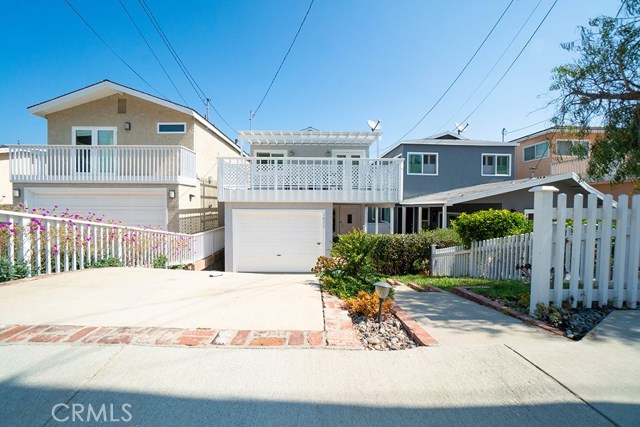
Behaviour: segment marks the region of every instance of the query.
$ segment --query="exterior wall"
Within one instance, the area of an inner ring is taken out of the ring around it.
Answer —
[[[415,144],[402,144],[401,148],[403,157],[405,159],[404,170],[403,199],[464,187],[494,182],[507,181],[514,179],[515,174],[514,163],[514,147],[510,146],[433,145]],[[408,155],[410,153],[438,153],[438,175],[434,176],[424,175],[408,175]],[[511,174],[507,176],[482,176],[482,154],[511,154]],[[385,157],[393,157],[400,153],[400,147],[388,153]]]
[[[333,154],[334,151],[364,151],[364,157],[369,157],[370,150],[368,146],[358,145],[281,145],[276,144],[268,145],[252,145],[250,148],[250,152],[251,156],[255,156],[255,151],[284,150],[287,152],[287,157],[320,157],[324,158],[331,157],[335,157]],[[327,156],[327,152],[329,152],[330,156]],[[289,155],[292,150],[293,154]]]
[[[0,205],[13,205],[13,192],[12,194],[13,187],[10,179],[9,152],[0,152]]]
[[[72,141],[72,126],[117,126],[116,139],[117,145],[180,145],[194,150],[194,133],[195,119],[191,116],[127,94],[109,96],[47,115],[48,125],[48,145],[70,145]],[[157,134],[157,122],[186,122],[186,134]],[[126,99],[126,113],[118,114],[118,99]],[[131,122],[131,131],[124,130],[124,122]]]
[[[520,141],[519,145],[516,149],[516,157],[515,161],[516,169],[516,179],[527,178],[533,177],[530,168],[535,167],[534,177],[548,176],[552,173],[550,166],[554,161],[558,161],[559,159],[555,152],[554,148],[558,140],[573,139],[577,139],[590,140],[590,145],[603,133],[591,133],[579,138],[572,134],[564,132],[563,133],[550,131],[534,137]],[[524,162],[524,148],[549,140],[550,144],[550,151],[548,157]]]
[[[225,271],[233,271],[233,237],[232,233],[233,225],[233,217],[232,213],[234,209],[323,209],[325,212],[325,250],[327,257],[331,248],[332,238],[333,204],[299,203],[294,204],[276,203],[225,203]]]
[[[601,182],[599,183],[590,183],[590,185],[605,194],[610,194],[614,196],[614,200],[617,200],[619,196],[625,194],[630,196],[634,195],[634,182],[625,182],[615,186],[608,182]],[[631,197],[629,200],[629,206],[631,206]]]

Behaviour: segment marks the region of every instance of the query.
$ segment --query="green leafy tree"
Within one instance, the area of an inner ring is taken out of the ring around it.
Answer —
[[[553,70],[551,90],[560,92],[555,101],[556,107],[555,125],[574,127],[577,134],[585,134],[590,125],[602,123],[606,133],[593,144],[587,174],[594,179],[609,179],[615,184],[629,180],[635,181],[636,192],[640,190],[640,0],[621,0],[620,9],[616,17],[602,16],[590,20],[588,26],[582,27],[580,41],[562,44],[563,49],[577,54],[577,58],[571,63],[559,66]]]

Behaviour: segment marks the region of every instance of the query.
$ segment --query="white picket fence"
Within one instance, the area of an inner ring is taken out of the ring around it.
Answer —
[[[596,194],[589,194],[586,209],[582,195],[574,195],[573,208],[567,208],[567,195],[559,194],[557,198],[557,207],[553,207],[553,193],[559,191],[554,187],[541,186],[531,190],[534,194],[534,236],[532,247],[531,300],[530,310],[533,311],[538,303],[559,305],[568,300],[574,308],[579,303],[590,308],[595,301],[599,306],[610,304],[619,309],[625,305],[636,309],[639,295],[640,239],[640,195],[633,196],[630,209],[628,196],[621,195],[616,205],[611,195],[605,195],[599,208]],[[567,220],[572,220],[573,227],[567,227]]]
[[[167,265],[192,264],[211,255],[224,248],[224,227],[195,234],[185,234],[135,227],[120,226],[111,224],[0,210],[0,258],[6,258],[13,264],[20,262],[26,265],[31,276],[35,275],[84,269],[110,258],[116,258],[123,266],[150,267],[158,257],[167,256]]]
[[[440,249],[432,248],[431,254],[432,275],[459,277],[464,276],[469,277],[505,280],[510,279],[517,280],[526,278],[530,272],[525,266],[531,266],[531,233],[527,234],[491,239],[473,243],[470,249],[459,246]]]

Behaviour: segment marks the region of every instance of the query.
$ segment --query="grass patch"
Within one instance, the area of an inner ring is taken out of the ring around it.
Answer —
[[[460,286],[469,287],[484,287],[475,289],[474,292],[491,298],[502,298],[510,296],[519,296],[530,293],[530,285],[524,282],[509,280],[495,280],[472,278],[437,277],[433,276],[415,275],[402,275],[392,277],[404,283],[412,282],[420,286],[428,285],[440,288],[449,291],[454,287]]]

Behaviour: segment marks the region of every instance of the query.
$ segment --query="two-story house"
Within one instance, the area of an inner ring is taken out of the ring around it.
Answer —
[[[217,157],[240,157],[242,149],[194,109],[106,80],[28,107],[30,113],[47,119],[47,145],[10,146],[10,165],[15,203],[23,203],[30,208],[66,210],[84,215],[92,211],[96,216],[134,226],[149,226],[176,232],[196,232],[215,227],[219,225],[217,197]]]
[[[386,158],[400,158],[405,162],[403,176],[403,204],[397,208],[395,231],[401,233],[411,233],[419,230],[445,227],[450,220],[461,212],[455,211],[448,211],[440,204],[428,205],[411,202],[423,196],[475,185],[488,184],[513,180],[515,176],[513,161],[517,143],[468,139],[463,136],[449,133],[444,133],[425,138],[403,141],[390,149],[382,156]]]
[[[603,193],[612,194],[616,197],[622,194],[631,194],[633,190],[633,182],[623,183],[613,187],[609,180],[593,181],[587,176],[590,148],[597,139],[604,135],[604,128],[592,127],[586,134],[577,135],[569,129],[561,127],[551,127],[513,140],[510,143],[517,143],[519,147],[516,151],[515,160],[516,178],[522,178],[552,176],[560,175],[572,172],[584,179],[592,187]]]
[[[380,138],[381,132],[329,132],[309,128],[299,131],[241,131],[238,137],[250,146],[250,158],[220,158],[218,167],[219,199],[225,206],[225,271],[268,272],[308,272],[314,265],[318,256],[327,255],[335,237],[358,228],[374,233],[389,233],[393,212],[392,207],[401,200],[402,159],[369,158],[369,146]]]

